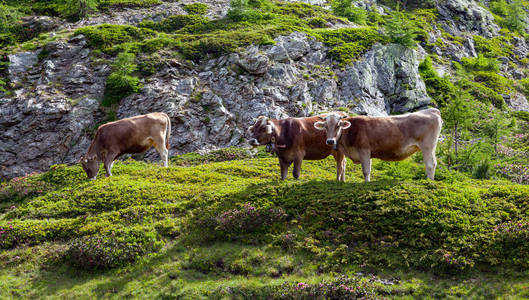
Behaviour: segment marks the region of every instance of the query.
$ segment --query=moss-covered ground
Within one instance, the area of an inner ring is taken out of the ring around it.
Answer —
[[[335,165],[332,159],[304,162],[301,179],[280,181],[277,158],[261,154],[252,158],[242,149],[229,149],[205,156],[190,154],[173,158],[169,168],[163,168],[156,164],[128,160],[115,163],[113,177],[89,181],[79,166],[54,166],[48,172],[16,179],[2,184],[0,191],[0,298],[95,298],[158,298],[313,299],[319,296],[346,298],[466,298],[527,298],[529,254],[529,225],[528,221],[529,187],[500,180],[473,180],[463,174],[440,167],[434,182],[427,181],[419,156],[400,163],[374,162],[371,183],[363,183],[360,167],[349,162],[346,183],[335,182]]]

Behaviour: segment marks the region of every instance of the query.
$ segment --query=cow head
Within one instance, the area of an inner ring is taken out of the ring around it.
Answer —
[[[349,117],[345,114],[337,113],[330,113],[324,117],[320,117],[321,121],[314,123],[314,127],[319,130],[326,130],[327,137],[326,142],[329,145],[333,146],[334,149],[337,149],[337,145],[340,138],[342,134],[343,130],[348,129],[351,125],[351,123],[343,119]]]
[[[82,167],[86,173],[89,179],[94,180],[95,180],[99,170],[99,161],[96,156],[89,156],[88,155],[81,157],[80,162],[80,163]]]
[[[270,143],[272,140],[274,129],[274,125],[268,118],[264,116],[259,116],[254,125],[250,126],[247,131],[247,132],[250,137],[248,141],[251,146],[256,147],[260,145],[264,145]]]

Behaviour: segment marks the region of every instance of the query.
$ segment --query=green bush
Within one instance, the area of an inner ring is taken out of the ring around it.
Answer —
[[[20,18],[23,14],[16,8],[0,3],[0,46],[4,46],[9,45],[21,40],[25,40],[29,37],[26,30],[21,26],[20,22]]]
[[[485,71],[498,72],[500,68],[500,62],[496,58],[490,57],[486,57],[480,54],[476,58],[463,57],[461,60],[461,64],[466,70],[471,71]]]
[[[493,72],[480,71],[474,73],[474,81],[481,83],[487,87],[493,90],[498,93],[506,94],[510,94],[512,89],[512,84],[510,80],[498,74]]]
[[[358,24],[365,25],[367,18],[367,13],[364,9],[356,7],[352,4],[352,0],[331,0],[331,6],[332,10],[335,15],[347,18],[348,20]]]
[[[376,42],[385,43],[387,40],[372,27],[361,27],[359,28],[345,28],[334,30],[325,30],[317,33],[316,37],[328,46],[332,48],[329,52],[329,55],[334,59],[343,64],[347,64],[357,59],[362,54],[371,49]]]
[[[315,18],[311,18],[308,22],[308,25],[312,28],[323,28],[327,27],[327,22],[324,18],[318,17],[313,17]]]
[[[29,197],[33,197],[47,192],[50,188],[49,184],[45,182],[38,180],[33,176],[36,174],[30,174],[23,176],[14,178],[7,182],[0,183],[0,202],[8,201],[12,202],[16,202],[24,199]]]
[[[384,29],[388,40],[392,43],[400,44],[407,47],[413,48],[417,45],[416,38],[416,34],[417,28],[408,19],[404,13],[396,9],[391,13],[391,17],[384,25]]]
[[[509,265],[515,266],[519,268],[527,268],[529,265],[529,249],[528,245],[529,237],[529,220],[525,217],[521,219],[508,221],[495,226],[493,231],[495,232],[493,246],[490,255],[494,257],[500,258]],[[492,263],[498,263],[497,259],[493,259]]]
[[[514,111],[516,112],[512,112],[512,116],[513,114],[515,117],[525,121],[529,122],[529,112],[523,111]]]
[[[436,104],[440,107],[444,107],[454,99],[455,95],[456,88],[452,82],[448,78],[440,77],[435,69],[434,69],[431,58],[427,56],[424,61],[420,63],[419,68],[419,72],[421,76],[425,83],[428,95],[433,98]]]
[[[475,45],[475,49],[478,54],[482,54],[486,57],[498,57],[502,56],[509,57],[513,54],[513,46],[510,42],[509,37],[499,35],[489,39],[483,37],[478,35],[473,36]]]
[[[163,246],[163,242],[159,241],[156,234],[143,228],[125,228],[113,231],[109,231],[103,234],[98,234],[75,239],[69,243],[69,248],[66,254],[67,259],[74,265],[89,269],[108,269],[126,265],[135,261],[147,254],[156,252]]]
[[[144,21],[139,24],[140,27],[149,28],[157,31],[172,32],[179,30],[187,26],[198,25],[202,25],[208,23],[209,21],[208,19],[202,16],[196,15],[173,15],[159,22],[155,22],[148,20],[149,21]]]
[[[45,220],[26,220],[0,221],[0,249],[8,249],[23,245],[35,245],[47,241],[52,241],[70,238],[78,233],[77,231],[81,225],[78,219],[61,219],[57,220],[53,219]]]
[[[529,97],[529,78],[525,78],[518,80],[519,89],[520,89],[523,94],[527,97]]]
[[[465,79],[462,79],[462,84],[463,88],[467,90],[475,99],[484,103],[492,103],[495,107],[499,108],[503,108],[506,106],[505,102],[503,98],[499,93],[483,84]]]
[[[106,10],[110,8],[135,8],[148,7],[157,5],[162,4],[162,0],[100,0],[99,4],[99,8],[102,9]]]
[[[508,13],[509,9],[507,2],[504,0],[497,0],[493,1],[490,1],[489,6],[490,9],[493,13],[503,17],[504,15],[505,17]]]
[[[252,21],[254,22],[258,20],[264,19],[270,17],[261,12],[252,8],[250,5],[248,0],[230,0],[230,7],[227,13],[227,17],[233,21],[237,22],[246,21]]]
[[[137,27],[128,25],[119,25],[103,24],[105,25],[89,26],[75,30],[75,34],[83,34],[87,39],[90,46],[96,49],[100,49],[104,51],[109,51],[114,46],[125,43],[141,41],[146,39],[155,37],[156,33],[150,29]]]
[[[252,156],[248,149],[237,147],[229,147],[211,151],[206,154],[191,153],[175,156],[171,158],[171,162],[177,165],[187,166],[194,165],[198,165],[206,163],[226,161],[235,160],[240,160],[252,158]]]
[[[193,4],[188,4],[184,5],[184,9],[188,14],[193,15],[204,15],[207,11],[208,7],[207,4],[201,3],[191,3]]]
[[[113,104],[118,103],[122,99],[133,93],[139,92],[140,87],[139,78],[134,76],[129,75],[137,69],[137,66],[134,62],[136,56],[132,53],[128,53],[124,52],[119,54],[112,66],[113,72],[108,76],[105,88],[104,96],[102,102],[103,106],[110,106]]]
[[[62,13],[65,17],[73,21],[76,21],[85,18],[90,14],[97,11],[98,0],[66,0],[65,4],[64,9]]]
[[[472,173],[473,177],[477,179],[489,179],[491,178],[493,166],[492,165],[492,164],[486,159],[479,162],[479,163],[474,166]]]

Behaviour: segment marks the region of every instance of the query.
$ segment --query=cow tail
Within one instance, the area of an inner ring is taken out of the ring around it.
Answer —
[[[166,148],[168,151],[170,147],[169,138],[170,140],[171,130],[171,121],[168,115],[166,115],[167,120],[166,133]]]

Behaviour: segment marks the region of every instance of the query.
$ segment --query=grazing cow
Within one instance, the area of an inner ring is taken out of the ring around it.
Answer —
[[[437,163],[435,155],[435,151],[442,124],[440,111],[434,108],[397,116],[381,117],[368,117],[364,116],[346,117],[333,113],[321,118],[323,120],[314,124],[315,128],[326,131],[327,137],[326,144],[331,145],[338,145],[337,149],[356,163],[361,163],[364,177],[366,182],[370,181],[371,158],[377,158],[388,161],[401,161],[421,149],[425,163],[427,177],[433,181]]]
[[[249,140],[249,144],[254,147],[261,145],[267,145],[270,151],[277,154],[279,161],[281,172],[281,180],[286,179],[289,166],[294,163],[293,175],[295,179],[299,178],[301,168],[302,160],[321,160],[333,154],[337,164],[337,180],[341,181],[345,181],[345,171],[346,161],[343,153],[337,151],[326,145],[325,144],[325,133],[314,128],[314,123],[321,119],[317,116],[304,118],[289,118],[277,120],[262,116],[257,119],[256,123],[248,128],[248,133],[253,137]]]
[[[86,155],[81,158],[80,162],[87,175],[91,179],[95,179],[99,170],[99,163],[103,161],[107,177],[112,175],[111,172],[113,161],[123,154],[130,153],[142,153],[153,147],[157,150],[161,157],[166,168],[168,164],[168,159],[169,139],[171,131],[171,123],[168,114],[157,112],[144,115],[136,116],[104,124],[98,128],[94,139],[90,146]]]

